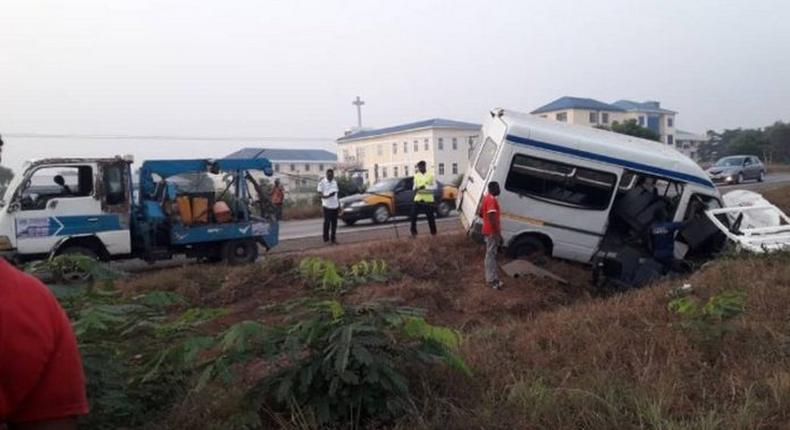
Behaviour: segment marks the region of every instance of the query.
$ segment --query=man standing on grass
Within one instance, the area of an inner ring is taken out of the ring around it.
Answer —
[[[317,190],[322,200],[322,207],[324,216],[323,233],[323,239],[325,243],[337,244],[336,239],[336,234],[339,206],[338,194],[339,190],[338,185],[334,178],[334,173],[332,169],[327,169],[325,178],[320,181],[318,185]]]
[[[434,193],[436,188],[436,184],[432,173],[427,172],[425,160],[417,163],[417,170],[414,175],[413,180],[413,188],[415,191],[411,213],[411,233],[412,237],[417,237],[417,218],[420,212],[424,212],[428,220],[431,235],[436,235],[437,233],[434,216]]]
[[[498,278],[497,255],[498,248],[502,243],[500,216],[500,210],[497,197],[500,193],[500,187],[498,183],[493,181],[488,183],[488,191],[483,198],[481,208],[480,215],[483,220],[482,232],[485,238],[486,251],[484,268],[485,270],[485,278],[487,285],[494,289],[501,289],[503,285],[502,281]]]
[[[284,190],[279,179],[275,179],[274,184],[272,188],[271,195],[271,201],[275,208],[276,217],[278,221],[282,219],[282,214],[284,199]]]

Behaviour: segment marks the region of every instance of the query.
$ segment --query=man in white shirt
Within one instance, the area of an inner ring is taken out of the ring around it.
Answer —
[[[321,180],[318,185],[317,190],[321,198],[324,217],[323,232],[323,238],[325,243],[331,242],[333,244],[337,244],[336,239],[336,234],[339,206],[338,194],[339,190],[338,185],[334,178],[334,173],[332,169],[326,170],[326,177]]]

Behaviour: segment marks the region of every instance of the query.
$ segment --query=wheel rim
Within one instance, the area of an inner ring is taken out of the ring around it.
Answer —
[[[72,265],[68,265],[63,267],[61,271],[61,276],[64,281],[68,283],[84,282],[88,280],[90,276],[90,273]]]
[[[243,244],[240,244],[235,247],[234,252],[234,256],[240,259],[247,257],[249,253],[247,249],[247,246]]]
[[[442,216],[446,216],[449,212],[449,206],[448,204],[443,202],[439,206],[438,211]]]
[[[381,206],[380,207],[376,209],[374,216],[376,221],[380,223],[382,223],[386,221],[389,215],[387,210],[385,207]]]

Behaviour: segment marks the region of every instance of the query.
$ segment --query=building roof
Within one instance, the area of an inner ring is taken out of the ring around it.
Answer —
[[[708,136],[690,132],[677,129],[675,132],[675,140],[678,141],[682,140],[697,141],[703,141],[707,142],[709,140]]]
[[[375,129],[361,130],[337,139],[338,143],[365,138],[405,132],[422,129],[435,128],[478,130],[482,127],[480,124],[471,123],[439,118],[429,119],[390,127]]]
[[[291,149],[269,148],[256,148],[248,147],[227,155],[225,158],[231,159],[264,157],[273,162],[287,162],[291,161],[312,162],[337,162],[337,155],[327,150],[315,149]]]
[[[675,114],[676,112],[669,110],[661,108],[659,102],[655,101],[636,102],[629,100],[619,100],[612,104],[626,111],[636,111],[648,113],[652,113]]]
[[[625,109],[590,98],[583,98],[577,97],[565,96],[557,99],[531,112],[532,114],[536,114],[560,110],[573,109],[597,110],[606,111],[624,111]]]
[[[525,145],[537,150],[560,153],[573,157],[615,165],[634,171],[696,183],[710,188],[714,188],[707,175],[694,161],[677,151],[672,146],[653,141],[585,126],[551,120],[507,110],[503,110],[500,117],[508,126],[507,141],[517,145]]]

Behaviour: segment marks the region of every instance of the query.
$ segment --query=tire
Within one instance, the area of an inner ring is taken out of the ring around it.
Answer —
[[[764,182],[765,178],[765,173],[764,171],[760,171],[758,176],[757,179],[758,182]]]
[[[535,236],[529,235],[516,239],[507,249],[507,255],[511,258],[524,258],[531,261],[540,261],[549,256],[549,251],[544,241]]]
[[[227,264],[234,265],[248,264],[254,262],[258,256],[258,244],[254,240],[248,239],[243,239],[239,240],[233,240],[222,243],[221,254],[223,259]]]
[[[54,274],[56,281],[70,285],[90,282],[92,279],[92,274],[80,267],[70,264],[63,264]],[[67,255],[76,256],[83,256],[98,261],[100,260],[97,252],[90,248],[82,246],[70,246],[57,251],[57,256]]]
[[[442,218],[447,217],[450,213],[452,209],[451,205],[445,201],[441,201],[437,207],[436,210],[437,217]]]
[[[374,224],[381,224],[386,222],[390,219],[390,214],[388,208],[384,205],[379,204],[376,208],[372,216],[372,220]]]
[[[742,173],[739,173],[736,178],[735,180],[735,184],[739,184],[742,183],[744,178]]]
[[[343,223],[347,226],[352,226],[358,221],[354,219],[345,220],[344,218]]]

